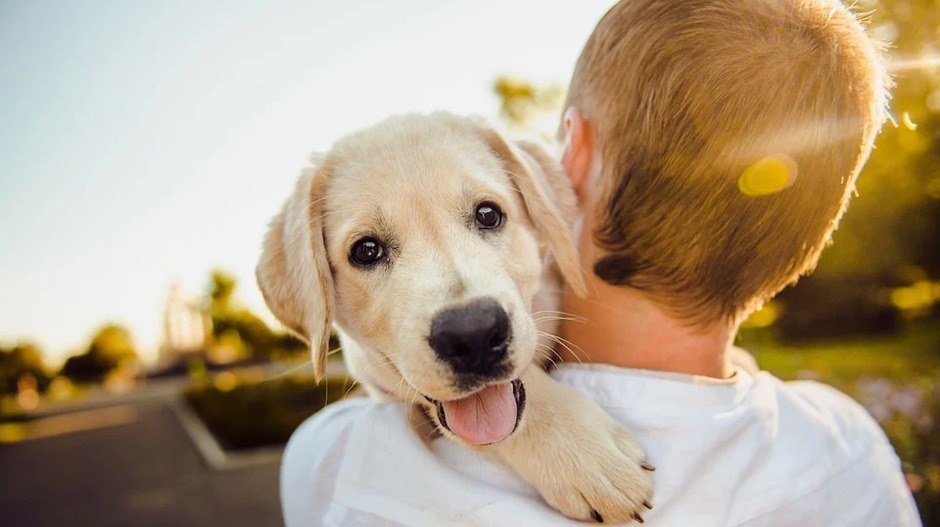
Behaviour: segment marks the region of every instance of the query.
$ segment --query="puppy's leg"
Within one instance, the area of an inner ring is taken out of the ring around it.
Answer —
[[[642,521],[642,515],[649,507],[652,491],[651,470],[642,447],[632,434],[617,423],[592,401],[575,389],[557,382],[539,367],[530,367],[522,378],[526,392],[526,408],[521,429],[505,440],[490,446],[527,481],[534,485],[548,503],[570,518],[610,522]]]

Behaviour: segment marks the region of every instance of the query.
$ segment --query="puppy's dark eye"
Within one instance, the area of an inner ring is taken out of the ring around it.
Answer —
[[[350,254],[350,260],[355,264],[362,266],[369,266],[373,265],[385,257],[385,249],[378,241],[372,238],[362,238],[354,244]]]
[[[479,228],[484,229],[494,229],[500,226],[503,221],[503,214],[501,210],[496,204],[489,202],[483,202],[477,206],[475,213],[475,220]]]

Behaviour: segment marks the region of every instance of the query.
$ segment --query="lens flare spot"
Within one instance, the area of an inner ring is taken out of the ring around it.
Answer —
[[[224,371],[214,376],[213,383],[217,389],[223,392],[228,392],[233,390],[238,384],[238,379],[232,372]]]
[[[738,180],[738,186],[741,193],[748,196],[763,196],[773,194],[783,190],[791,185],[795,181],[797,174],[797,164],[793,159],[784,154],[773,154],[757,161],[746,168]]]

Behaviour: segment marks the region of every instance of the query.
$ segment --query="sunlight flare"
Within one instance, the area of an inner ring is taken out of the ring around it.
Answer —
[[[797,174],[797,163],[791,158],[785,154],[777,153],[758,160],[747,167],[741,175],[738,181],[739,190],[745,195],[755,197],[773,194],[783,190],[791,185],[795,181]]]
[[[913,59],[894,60],[889,63],[888,70],[893,73],[914,70],[934,68],[940,68],[940,56],[927,56]]]

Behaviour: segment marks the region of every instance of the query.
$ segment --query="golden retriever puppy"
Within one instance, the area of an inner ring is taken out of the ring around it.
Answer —
[[[552,349],[558,295],[564,279],[575,294],[584,289],[570,227],[576,215],[576,199],[560,166],[534,144],[508,142],[492,129],[472,119],[439,113],[396,117],[342,139],[304,171],[281,213],[272,221],[257,271],[258,283],[271,310],[286,325],[310,343],[316,377],[323,376],[331,327],[336,324],[349,370],[375,398],[421,403],[442,434],[470,446],[493,451],[532,484],[549,504],[573,519],[612,521],[642,520],[639,512],[650,506],[652,469],[636,439],[578,391],[552,380],[542,368]]]

